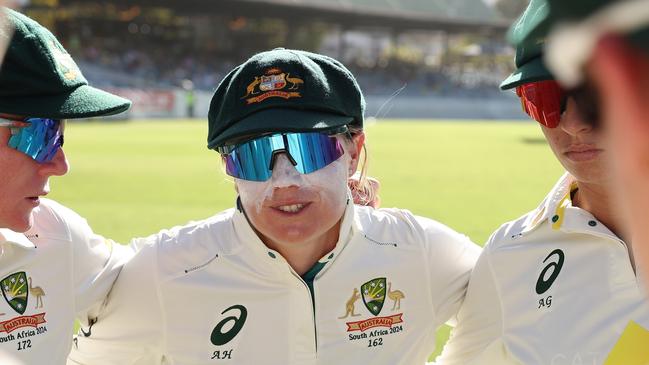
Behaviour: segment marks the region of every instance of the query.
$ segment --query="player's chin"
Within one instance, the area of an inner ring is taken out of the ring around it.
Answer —
[[[7,228],[15,232],[23,233],[29,230],[33,225],[34,220],[33,217],[33,209],[26,209],[19,212],[15,212],[12,216],[7,218],[0,221],[0,226]]]
[[[299,243],[311,240],[317,236],[317,230],[313,228],[313,224],[309,225],[305,224],[306,225],[297,225],[284,226],[276,227],[274,234],[275,240],[289,244],[299,244]]]
[[[609,166],[604,164],[599,161],[594,161],[592,162],[586,162],[574,164],[568,170],[577,180],[583,183],[600,184],[609,184],[613,182],[613,175]]]

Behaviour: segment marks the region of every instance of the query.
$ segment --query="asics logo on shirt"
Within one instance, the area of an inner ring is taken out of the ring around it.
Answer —
[[[556,249],[550,253],[543,261],[544,264],[551,258],[550,262],[544,267],[539,276],[537,280],[536,287],[536,293],[540,295],[548,291],[558,276],[560,272],[564,262],[565,255],[563,251],[559,249]]]
[[[222,315],[230,311],[235,310],[239,310],[238,316],[234,315],[230,315],[219,322],[214,328],[211,334],[210,339],[213,345],[220,346],[225,345],[233,339],[240,331],[244,326],[247,316],[247,309],[242,305],[234,305],[221,312]],[[230,328],[226,332],[222,332],[224,327]]]

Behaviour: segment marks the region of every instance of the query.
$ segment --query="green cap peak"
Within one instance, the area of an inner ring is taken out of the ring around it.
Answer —
[[[61,119],[89,117],[116,114],[127,110],[130,106],[130,101],[89,86],[87,81],[72,58],[52,33],[33,20],[22,14],[10,9],[2,8],[5,13],[9,27],[13,27],[13,34],[0,70],[0,113],[14,114],[32,117],[45,117]],[[0,36],[6,38],[10,35],[5,33]]]

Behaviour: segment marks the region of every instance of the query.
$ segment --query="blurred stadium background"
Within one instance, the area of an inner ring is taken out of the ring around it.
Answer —
[[[513,50],[504,42],[504,34],[512,20],[526,4],[526,0],[430,0],[178,0],[138,1],[22,0],[26,5],[24,11],[52,30],[76,60],[91,84],[110,89],[135,101],[130,118],[165,117],[205,117],[211,93],[229,70],[257,52],[278,47],[305,49],[333,56],[347,65],[357,77],[367,97],[368,116],[383,118],[472,118],[503,119],[524,118],[512,94],[499,92],[497,86],[513,67]]]

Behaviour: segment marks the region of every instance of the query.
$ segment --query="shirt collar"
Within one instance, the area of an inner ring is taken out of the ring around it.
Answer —
[[[236,208],[233,219],[236,234],[240,243],[244,245],[261,257],[266,260],[270,260],[274,262],[284,262],[285,260],[278,260],[282,257],[280,253],[267,247],[261,240],[250,224],[241,205],[239,198],[237,198]],[[357,229],[358,223],[355,218],[355,210],[352,195],[348,189],[347,198],[347,204],[343,216],[340,228],[339,238],[334,249],[323,256],[317,263],[326,264],[336,258],[350,240],[353,234]]]
[[[578,188],[574,177],[566,172],[559,180],[538,208],[530,214],[524,224],[522,234],[525,234],[535,229],[544,223],[549,224],[552,230],[559,230],[563,232],[577,232],[601,236],[619,240],[619,238],[604,225],[600,222],[588,211],[572,205],[572,193]]]
[[[27,249],[31,248],[35,248],[35,245],[22,233],[15,232],[9,229],[4,228],[0,228],[0,244],[11,244],[19,246]]]
[[[571,193],[576,187],[576,182],[573,176],[566,172],[555,185],[539,206],[528,217],[524,224],[523,234],[531,231],[535,229],[544,222],[548,221],[554,229],[559,229],[563,223],[566,208],[572,206]]]

